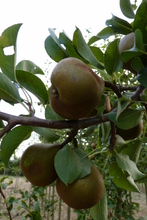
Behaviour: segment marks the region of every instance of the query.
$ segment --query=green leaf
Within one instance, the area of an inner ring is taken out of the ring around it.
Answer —
[[[102,141],[104,143],[106,143],[108,140],[110,134],[111,128],[110,121],[102,123],[100,129],[101,127]]]
[[[130,160],[129,156],[124,154],[119,153],[118,155],[117,153],[116,160],[116,161],[119,167],[123,170],[127,171],[130,176],[135,180],[141,179],[143,176],[144,178],[144,174],[139,171],[135,163],[133,162],[135,161]]]
[[[31,211],[30,213],[31,217],[32,220],[42,220],[41,214],[40,213],[35,211]]]
[[[140,56],[144,54],[146,54],[143,42],[143,38],[142,33],[138,28],[135,32],[135,39],[134,46],[130,49],[122,52],[121,54],[122,58],[125,61],[123,62],[127,62],[132,59],[136,57]]]
[[[6,75],[2,73],[0,73],[0,99],[2,99],[8,102],[13,103],[17,103],[22,101],[21,97],[20,96],[17,88],[16,87]]]
[[[122,12],[126,17],[130,18],[134,18],[134,16],[135,16],[133,11],[132,8],[130,1],[131,0],[120,0],[120,7]]]
[[[123,114],[123,112],[127,107],[130,103],[131,102],[129,102],[124,98],[122,97],[118,99],[117,104],[117,110],[116,121],[122,112]]]
[[[83,135],[83,137],[87,137],[91,135],[94,131],[97,126],[98,125],[91,125],[93,126],[89,126],[88,129],[87,127]]]
[[[83,61],[84,61],[84,60],[77,51],[73,44],[73,42],[69,39],[65,33],[66,32],[61,32],[63,33],[60,33],[59,39],[61,44],[62,44],[66,47],[66,51],[69,56],[71,57],[75,57]]]
[[[4,31],[0,37],[0,67],[3,73],[7,75],[11,80],[15,81],[14,73],[15,65],[15,55],[16,43],[18,32],[22,24],[16,24],[12,26],[11,26],[4,30]],[[12,55],[5,55],[3,49],[10,46],[14,46],[14,54]]]
[[[131,65],[131,66],[138,74],[144,67],[144,66],[140,57],[136,57],[132,60]]]
[[[40,74],[44,75],[44,71],[43,73],[42,69],[32,62],[28,60],[24,60],[20,62],[19,62],[16,67],[16,70],[21,70],[35,74]]]
[[[132,28],[131,24],[130,24],[126,21],[117,17],[113,15],[112,14],[112,18],[106,21],[106,25],[112,29],[115,31],[113,32],[117,32],[121,34],[125,34],[124,35],[128,34],[132,32]]]
[[[103,69],[103,66],[100,64],[95,56],[92,52],[89,47],[86,43],[82,35],[81,31],[77,28],[76,29],[74,33],[73,39],[73,43],[76,48],[76,49],[80,55],[92,65],[100,69]]]
[[[128,155],[130,159],[134,161],[136,163],[137,163],[140,153],[140,152],[142,148],[142,143],[141,141],[137,139],[137,140],[129,142],[127,145],[128,146],[124,148],[121,153],[124,154]]]
[[[108,115],[109,119],[116,124],[116,126],[122,129],[127,130],[132,128],[138,125],[139,121],[141,120],[142,112],[141,110],[131,109],[127,108],[129,109],[126,109],[120,114],[118,118],[117,117],[117,113],[115,112],[110,112]]]
[[[106,70],[108,74],[112,75],[115,71],[117,72],[118,71],[122,68],[123,64],[121,57],[119,53],[118,46],[118,42],[119,40],[117,39],[115,40],[109,44],[105,52],[104,57],[104,65]]]
[[[82,150],[78,148],[74,148],[75,153],[78,155],[81,160],[81,161],[83,168],[81,173],[79,177],[78,178],[80,179],[85,177],[90,174],[91,170],[91,163],[86,153],[82,151]]]
[[[147,88],[147,68],[143,68],[139,73],[137,77],[138,82],[146,88]]]
[[[23,208],[27,210],[28,209],[29,211],[29,208],[25,201],[23,200],[21,200],[20,204]]]
[[[34,210],[39,213],[40,213],[40,209],[39,202],[38,200],[35,204]]]
[[[67,185],[75,181],[81,173],[83,168],[80,157],[78,156],[74,150],[74,149],[67,145],[64,148],[57,152],[56,156],[55,157],[55,168],[58,175],[61,180]]]
[[[109,27],[105,27],[104,29],[99,32],[96,36],[93,36],[89,39],[88,44],[89,45],[90,45],[101,39],[106,39],[113,35],[114,33],[113,29]]]
[[[49,29],[50,34],[51,35],[47,37],[45,41],[45,48],[47,53],[54,61],[58,62],[63,59],[67,57],[68,57],[68,56],[64,48],[60,45],[60,41],[59,40],[55,34],[54,30],[53,29]]]
[[[48,97],[48,93],[46,88],[44,84],[41,80],[40,78],[39,78],[35,75],[31,73],[21,70],[16,70],[16,76],[19,83],[19,84],[35,95],[43,104],[47,104],[49,99]]]
[[[133,31],[134,33],[136,29],[140,29],[143,35],[143,40],[144,44],[147,44],[147,2],[145,1],[143,2],[142,2],[137,10],[133,24]]]
[[[47,142],[53,142],[58,140],[60,136],[55,133],[54,131],[49,128],[39,127],[33,127],[33,130],[37,133],[43,137],[44,137]]]
[[[108,214],[107,199],[107,194],[105,189],[104,194],[102,198],[99,203],[98,203],[90,209],[93,220],[107,220],[108,218]]]
[[[45,118],[49,120],[64,120],[64,119],[55,113],[55,112],[49,104],[47,106],[46,104],[45,113]]]
[[[29,137],[31,132],[33,131],[32,128],[33,127],[25,126],[17,126],[4,136],[3,140],[2,140],[0,148],[1,150],[1,158],[3,162],[4,162],[7,167],[8,165],[8,163],[10,158],[14,152],[17,147],[25,140]]]
[[[130,181],[130,179],[126,174],[126,173],[122,171],[122,169],[118,166],[116,162],[113,162],[109,167],[109,174],[111,175],[112,179],[113,182],[119,187],[126,190],[134,192],[139,192],[139,190],[137,186],[132,179],[132,181]]]
[[[90,46],[90,48],[92,52],[99,62],[103,63],[104,62],[104,58],[102,57],[104,57],[103,53],[99,48],[94,46]]]

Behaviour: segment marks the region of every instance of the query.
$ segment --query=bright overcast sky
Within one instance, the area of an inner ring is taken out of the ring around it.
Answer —
[[[66,0],[51,0],[53,1],[45,0],[40,1],[34,0],[4,0],[1,2],[0,23],[0,34],[5,29],[10,26],[17,23],[23,23],[20,29],[18,36],[18,45],[17,62],[24,59],[28,59],[34,62],[41,67],[45,61],[48,57],[46,54],[44,47],[44,42],[45,38],[49,35],[48,28],[57,28],[57,30],[64,30],[71,38],[76,26],[81,29],[83,35],[85,30],[90,28],[93,34],[97,34],[103,27],[104,29],[106,19],[110,19],[112,17],[111,12],[115,15],[121,15],[119,7],[119,0],[92,0],[88,1],[82,0],[76,0],[72,1]]]

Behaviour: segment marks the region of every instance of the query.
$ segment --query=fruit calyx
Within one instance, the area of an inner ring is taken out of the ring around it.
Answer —
[[[51,95],[52,93],[53,97],[58,98],[59,96],[59,94],[56,88],[53,88],[51,91]]]

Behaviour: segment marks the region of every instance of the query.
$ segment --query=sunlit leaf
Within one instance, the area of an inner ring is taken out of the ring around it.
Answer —
[[[1,36],[0,37],[0,67],[3,73],[7,75],[11,80],[15,81],[14,73],[15,65],[15,55],[16,43],[18,32],[22,24],[16,24],[12,26],[11,26],[4,30]],[[14,54],[9,55],[5,55],[4,50],[4,48],[8,47],[12,46],[13,46],[14,52]]]
[[[0,148],[1,154],[1,158],[3,162],[4,162],[7,167],[8,165],[8,163],[10,158],[14,152],[17,147],[25,140],[30,137],[30,133],[33,131],[32,128],[33,127],[25,126],[17,126],[4,136],[3,140],[2,140]]]
[[[83,168],[82,163],[80,158],[76,153],[74,150],[74,149],[67,145],[64,148],[57,152],[56,156],[55,157],[55,168],[57,173],[59,177],[66,185],[71,183],[76,180],[81,173]]]
[[[17,69],[16,74],[17,79],[21,86],[22,86],[32,93],[44,104],[48,103],[49,99],[48,101],[48,93],[46,88],[44,84],[41,80],[40,78],[39,78],[35,75],[31,73],[21,70],[18,70]]]
[[[131,4],[130,0],[120,0],[120,7],[122,12],[126,17],[130,18],[134,18],[134,14]]]
[[[109,167],[109,174],[111,175],[112,179],[113,182],[119,187],[126,190],[134,192],[139,192],[139,190],[137,186],[133,181],[131,183],[128,179],[128,177],[125,172],[123,172],[121,168],[118,166],[116,162],[113,162]]]
[[[44,75],[44,71],[43,73],[42,69],[32,62],[28,60],[22,60],[24,61],[19,62],[16,67],[17,70],[23,70],[27,72],[29,72],[35,74],[40,74]]]

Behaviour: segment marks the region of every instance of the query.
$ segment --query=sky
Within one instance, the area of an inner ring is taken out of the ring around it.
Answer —
[[[39,1],[35,0],[3,0],[1,4],[0,21],[0,33],[2,33],[4,29],[14,24],[23,23],[21,27],[18,35],[17,44],[17,62],[18,62],[24,59],[28,59],[34,62],[41,67],[42,67],[46,59],[48,59],[48,56],[45,51],[44,46],[44,41],[49,34],[48,28],[56,28],[58,32],[64,30],[71,39],[76,26],[81,29],[82,33],[86,30],[90,28],[93,34],[97,34],[103,27],[104,29],[106,19],[111,19],[111,13],[118,15],[120,14],[119,4],[119,0],[89,0],[91,1],[77,0],[72,1],[66,0],[45,0]]]

